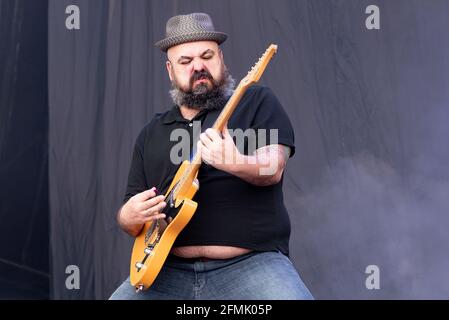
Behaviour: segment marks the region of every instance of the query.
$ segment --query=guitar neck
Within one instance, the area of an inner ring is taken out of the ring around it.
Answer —
[[[233,95],[232,95],[212,127],[214,129],[220,132],[222,132],[229,119],[243,96],[245,92],[247,87],[245,87],[241,85],[239,85],[235,90]]]
[[[252,68],[248,75],[242,79],[212,127],[214,129],[220,132],[222,132],[234,111],[244,94],[246,90],[251,84],[255,83],[259,80],[267,65],[277,50],[277,45],[271,44],[270,46],[256,64]],[[177,199],[180,190],[185,189],[186,185],[192,182],[200,168],[201,164],[201,155],[197,151],[186,170],[174,189],[174,195]]]

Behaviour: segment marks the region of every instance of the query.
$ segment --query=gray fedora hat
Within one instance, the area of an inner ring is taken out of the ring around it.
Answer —
[[[193,13],[191,14],[175,16],[169,19],[166,25],[166,38],[155,43],[155,46],[165,52],[171,47],[187,42],[200,41],[214,41],[220,44],[226,40],[227,34],[215,31],[212,20],[208,14],[202,13]]]

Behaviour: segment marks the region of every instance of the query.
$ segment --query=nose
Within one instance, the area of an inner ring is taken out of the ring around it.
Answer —
[[[197,59],[196,57],[193,61],[193,65],[194,71],[200,71],[204,70],[204,65],[201,59]]]

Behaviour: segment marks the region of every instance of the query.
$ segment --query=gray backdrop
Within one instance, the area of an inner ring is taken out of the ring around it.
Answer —
[[[49,291],[49,208],[48,161],[48,145],[47,44],[47,20],[48,12],[47,1],[11,0],[0,0],[0,299],[48,299]]]
[[[119,230],[114,219],[124,193],[134,139],[142,127],[155,113],[166,110],[171,104],[168,94],[169,83],[164,64],[166,57],[152,45],[164,35],[166,21],[171,15],[200,11],[210,13],[217,29],[229,33],[229,39],[223,46],[225,60],[234,77],[239,81],[270,43],[278,43],[279,51],[265,73],[262,82],[274,90],[290,117],[296,133],[297,153],[289,162],[284,181],[285,200],[292,220],[291,252],[296,268],[317,299],[446,298],[449,293],[448,266],[448,166],[449,38],[449,2],[443,0],[421,1],[416,0],[388,1],[373,0],[247,1],[191,1],[49,0],[49,170],[51,221],[52,288],[54,299],[107,298],[128,273],[132,239]],[[77,4],[81,11],[81,30],[65,29],[65,7],[71,4]],[[81,273],[81,290],[66,290],[66,265],[78,265]],[[380,7],[380,30],[367,30],[365,7],[374,3]],[[365,268],[374,264],[380,268],[380,290],[367,290]]]

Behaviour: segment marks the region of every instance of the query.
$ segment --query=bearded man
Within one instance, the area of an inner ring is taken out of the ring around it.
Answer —
[[[223,132],[218,132],[209,128],[232,94],[234,81],[227,69],[220,46],[227,38],[227,34],[215,31],[210,15],[202,13],[174,16],[167,21],[166,37],[154,44],[167,54],[166,68],[173,87],[170,93],[175,106],[165,112],[157,115],[142,129],[135,144],[125,197],[117,216],[118,222],[122,229],[133,237],[137,236],[146,222],[167,218],[162,212],[166,205],[163,195],[169,187],[179,166],[170,155],[177,141],[170,141],[171,134],[178,129],[187,130],[190,135],[190,146],[200,152],[203,163],[198,174],[200,187],[193,200],[198,202],[198,207],[192,219],[179,235],[164,265],[153,284],[148,290],[136,294],[128,279],[112,294],[111,299],[240,299],[313,299],[311,295],[289,259],[290,220],[283,199],[282,186],[283,174],[287,161],[295,152],[293,128],[282,106],[269,88],[258,86],[249,87],[240,101]],[[250,135],[243,146],[237,147],[230,130],[275,131],[275,139],[270,133]],[[194,139],[193,128],[195,122],[202,124],[203,131],[198,140]],[[267,173],[262,173],[267,166],[274,169]]]

